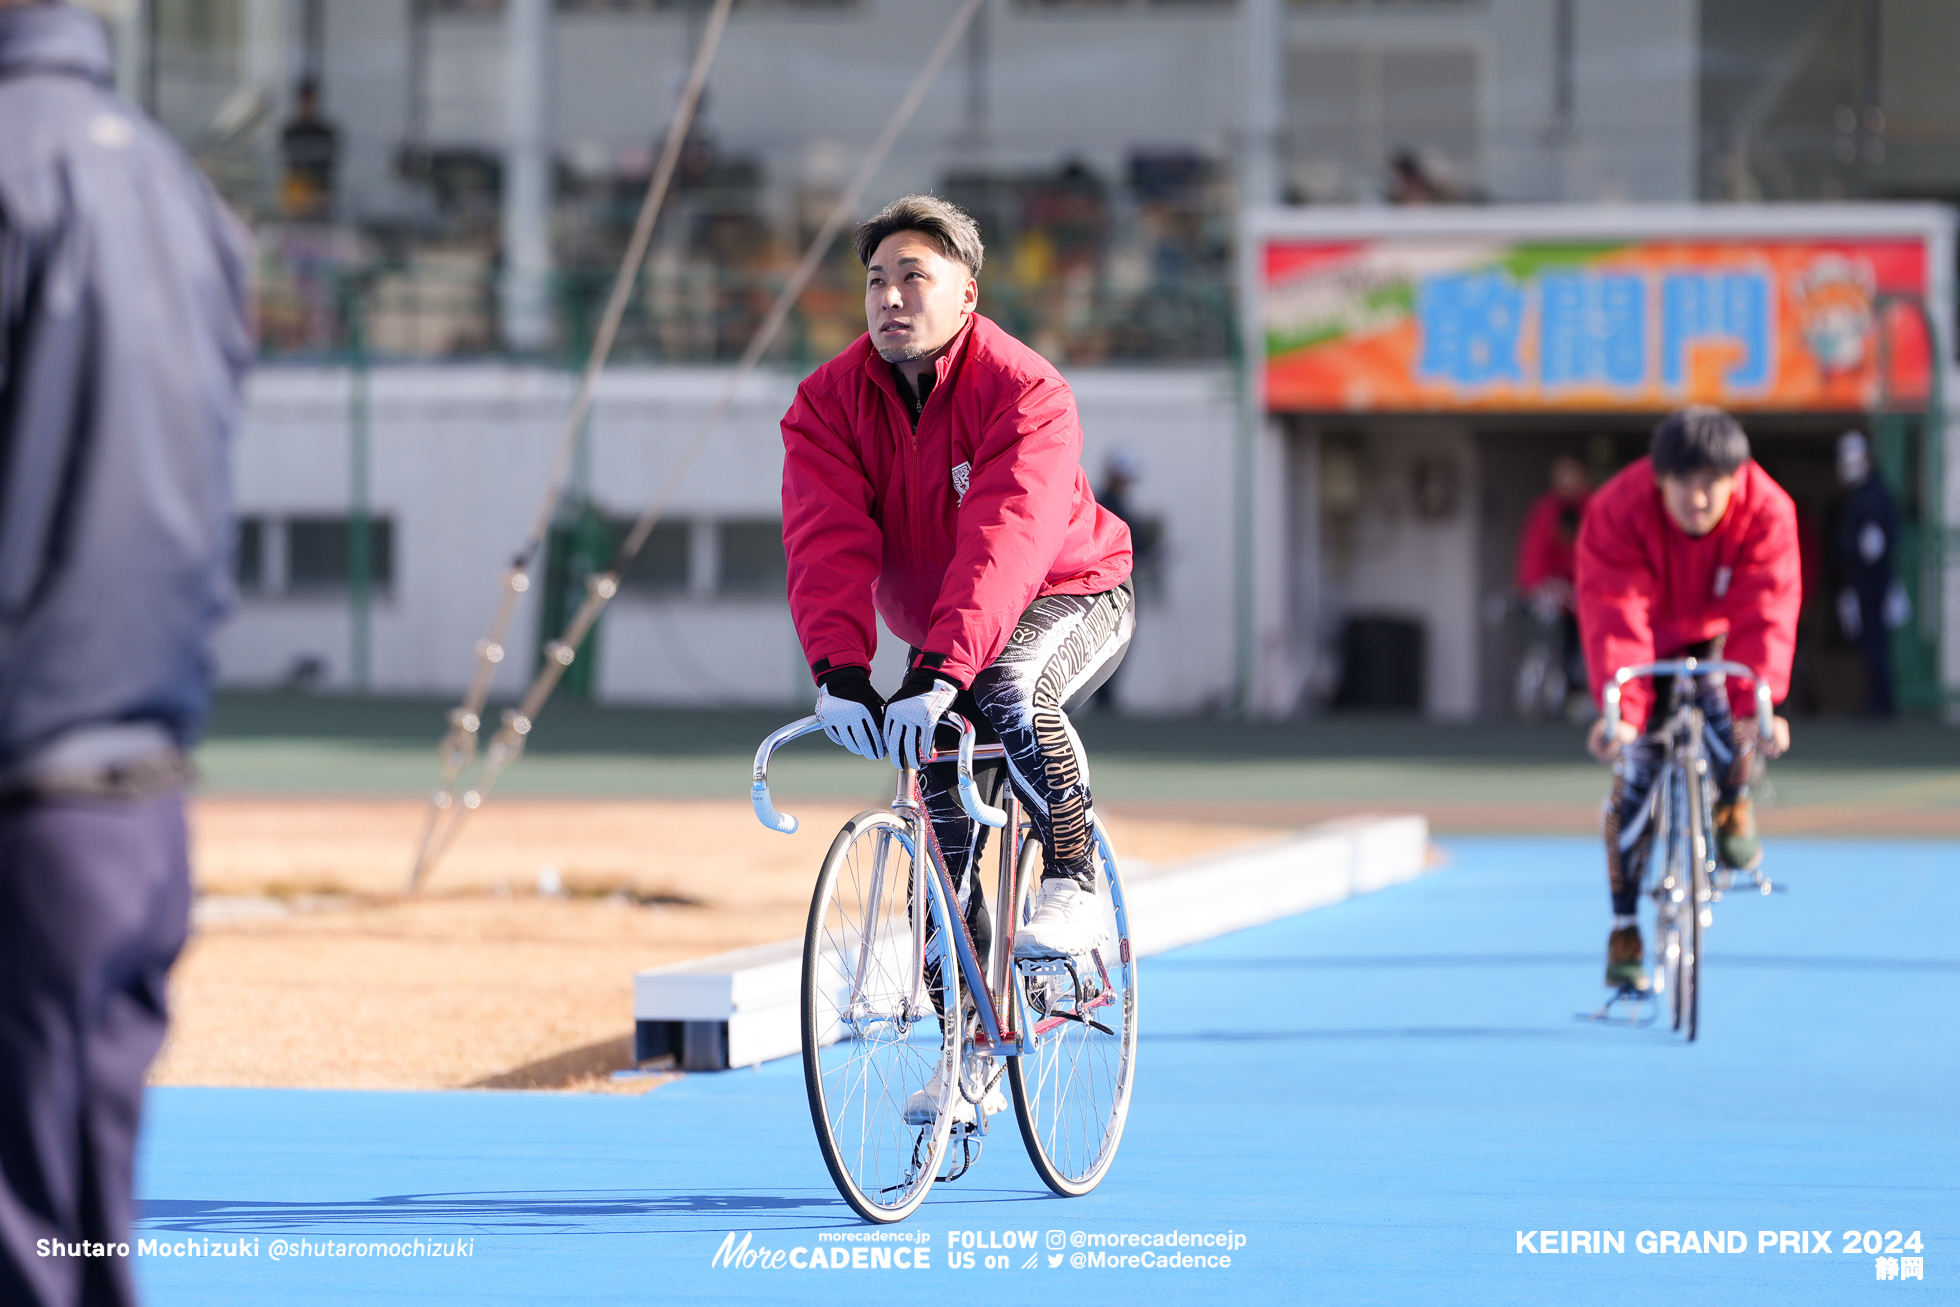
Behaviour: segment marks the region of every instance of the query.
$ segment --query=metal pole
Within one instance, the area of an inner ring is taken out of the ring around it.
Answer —
[[[1574,0],[1555,0],[1554,9],[1553,111],[1550,138],[1558,199],[1570,201],[1573,197],[1573,149],[1576,132],[1575,50],[1576,44]]]
[[[369,371],[364,328],[364,288],[358,279],[345,282],[344,300],[350,380],[348,568],[351,680],[356,693],[366,694],[370,687],[370,643],[373,566],[370,503]]]
[[[1243,0],[1244,117],[1240,150],[1239,203],[1242,209],[1268,206],[1279,202],[1279,141],[1283,110],[1284,19],[1280,0]]]
[[[1233,431],[1233,487],[1231,491],[1233,574],[1233,718],[1252,716],[1252,557],[1252,446],[1256,440],[1262,414],[1255,410],[1258,384],[1251,371],[1259,363],[1238,330],[1233,338],[1233,387],[1237,392],[1237,431]]]
[[[503,254],[502,329],[505,346],[515,353],[536,353],[548,345],[551,332],[549,212],[552,198],[547,136],[547,67],[551,41],[550,0],[507,0],[505,31],[506,78],[505,83],[506,139],[503,158],[502,235]]]
[[[1882,0],[1864,0],[1859,7],[1860,37],[1859,77],[1861,106],[1860,111],[1862,134],[1860,154],[1865,193],[1869,194],[1876,189],[1878,167],[1884,162],[1886,121],[1883,105],[1882,67]]]
[[[1259,337],[1242,318],[1256,302],[1252,272],[1241,275],[1241,302],[1228,318],[1232,325],[1231,349],[1236,392],[1233,479],[1234,662],[1233,715],[1251,716],[1255,675],[1254,496],[1253,484],[1257,435],[1263,416],[1259,411],[1257,379],[1252,372],[1264,359]],[[1252,240],[1250,214],[1280,202],[1279,149],[1284,95],[1285,21],[1281,0],[1244,0],[1242,11],[1243,125],[1239,147],[1238,198],[1241,240]],[[1256,250],[1240,251],[1241,269],[1249,269],[1256,260]]]
[[[128,0],[115,10],[108,26],[112,38],[115,86],[118,93],[131,102],[146,107],[145,71],[147,67],[148,21],[144,0]]]
[[[159,118],[159,47],[161,31],[160,13],[162,0],[143,0],[143,19],[145,34],[142,51],[142,81],[141,104],[152,119]]]

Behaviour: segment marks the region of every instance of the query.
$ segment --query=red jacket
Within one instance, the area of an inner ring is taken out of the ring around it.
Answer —
[[[1738,470],[1734,496],[1720,524],[1700,539],[1683,533],[1666,514],[1650,461],[1643,459],[1623,470],[1593,495],[1579,537],[1576,565],[1578,618],[1595,700],[1619,667],[1675,656],[1688,646],[1726,632],[1723,657],[1762,671],[1779,702],[1788,692],[1801,596],[1801,569],[1794,505],[1788,494],[1751,460]],[[1623,690],[1623,717],[1637,725],[1645,723],[1654,698],[1650,680],[1631,680]],[[1731,702],[1737,715],[1753,714],[1753,686],[1739,678],[1730,683]]]
[[[1528,594],[1548,580],[1573,581],[1577,526],[1582,522],[1589,496],[1584,493],[1571,499],[1555,491],[1546,491],[1529,509],[1521,531],[1516,564],[1516,586],[1521,593]],[[1565,522],[1569,513],[1572,529],[1568,535]]]
[[[781,425],[784,439],[783,523],[791,612],[806,658],[817,674],[836,666],[869,665],[877,642],[873,604],[893,633],[923,651],[945,655],[937,673],[963,687],[998,656],[1026,606],[1044,594],[1099,594],[1129,577],[1133,555],[1128,526],[1096,503],[1080,461],[1082,436],[1070,389],[1051,364],[976,313],[936,363],[936,380],[914,432],[891,369],[864,336],[805,380]]]

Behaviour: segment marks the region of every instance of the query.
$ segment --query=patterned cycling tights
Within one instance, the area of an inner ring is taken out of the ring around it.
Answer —
[[[1005,747],[1006,774],[1035,826],[1044,853],[1044,877],[1065,876],[1093,886],[1093,815],[1087,759],[1066,712],[1087,701],[1120,664],[1134,631],[1134,591],[1128,582],[1112,590],[1092,595],[1053,595],[1036,599],[1023,614],[1002,652],[955,701],[953,710],[969,717],[983,741],[996,737]],[[936,837],[961,898],[981,956],[985,958],[992,931],[970,872],[986,836],[958,804],[955,764],[939,763],[925,768],[922,787]],[[1001,767],[996,764],[975,769],[982,796],[997,796]],[[936,742],[941,749],[957,747],[957,731],[942,726]]]

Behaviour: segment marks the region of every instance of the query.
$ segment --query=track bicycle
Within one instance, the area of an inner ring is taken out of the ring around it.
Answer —
[[[882,1224],[902,1220],[917,1210],[935,1182],[957,1180],[976,1162],[989,1129],[985,1100],[1007,1079],[1024,1146],[1044,1184],[1063,1197],[1087,1194],[1106,1176],[1123,1133],[1134,1077],[1137,1023],[1137,978],[1122,881],[1106,830],[1095,822],[1096,900],[1104,918],[1099,944],[1083,956],[1048,959],[1015,958],[1015,932],[1032,917],[1041,844],[1003,775],[984,798],[974,777],[974,762],[1005,758],[1000,745],[977,746],[974,726],[951,712],[941,721],[961,734],[957,751],[936,750],[928,763],[956,761],[960,804],[979,825],[969,867],[971,898],[982,898],[980,869],[990,833],[997,832],[998,878],[992,905],[993,937],[987,956],[981,957],[923,804],[918,771],[900,768],[891,806],[862,812],[847,822],[828,849],[814,890],[804,943],[800,992],[802,1056],[810,1112],[825,1163],[841,1195],[862,1218]],[[813,715],[777,730],[757,749],[751,799],[762,824],[787,835],[799,824],[771,804],[767,766],[778,747],[821,728]],[[937,1079],[939,1098],[908,1111],[907,1102]],[[956,1113],[956,1094],[970,1110]]]
[[[1769,894],[1776,886],[1758,870],[1744,871],[1719,865],[1712,834],[1716,782],[1705,751],[1705,718],[1694,696],[1694,678],[1712,674],[1743,677],[1753,682],[1758,729],[1766,740],[1773,730],[1773,710],[1768,684],[1744,663],[1688,657],[1624,667],[1616,672],[1605,689],[1603,707],[1608,739],[1618,731],[1623,685],[1638,677],[1673,677],[1665,725],[1660,734],[1666,742],[1665,757],[1649,801],[1654,833],[1647,894],[1655,903],[1656,968],[1650,993],[1623,985],[1590,1019],[1648,1025],[1666,1008],[1672,1029],[1691,1042],[1698,1037],[1702,934],[1713,925],[1712,907],[1744,876],[1760,893]],[[1629,1005],[1639,1015],[1619,1016]]]
[[[1525,624],[1525,645],[1514,680],[1514,706],[1520,718],[1528,722],[1568,720],[1573,702],[1572,687],[1584,684],[1583,664],[1578,657],[1576,627],[1571,617],[1569,585],[1561,588],[1546,587],[1518,598]]]

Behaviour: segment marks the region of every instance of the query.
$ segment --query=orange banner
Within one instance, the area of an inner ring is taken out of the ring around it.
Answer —
[[[1671,239],[1592,243],[1398,239],[1350,241],[1272,238],[1264,250],[1265,401],[1272,411],[1662,411],[1697,402],[1744,410],[1868,411],[1887,393],[1896,406],[1924,403],[1931,388],[1931,350],[1921,315],[1928,259],[1923,239],[1889,237],[1868,239]]]

